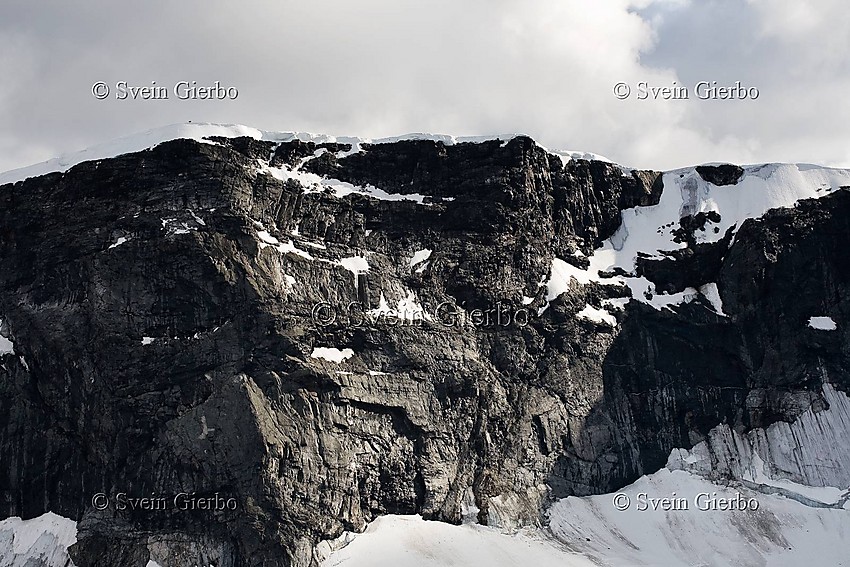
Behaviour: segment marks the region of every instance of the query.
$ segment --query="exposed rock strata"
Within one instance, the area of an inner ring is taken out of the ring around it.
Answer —
[[[188,560],[219,565],[310,565],[315,543],[361,527],[379,514],[417,514],[458,523],[471,493],[480,522],[501,525],[538,520],[539,507],[549,498],[612,491],[664,465],[671,449],[697,444],[721,421],[742,431],[797,417],[818,399],[824,369],[846,390],[848,346],[845,327],[828,334],[804,327],[811,314],[845,315],[850,307],[850,262],[839,246],[850,237],[850,198],[845,191],[749,222],[706,253],[695,244],[666,264],[644,263],[639,269],[662,290],[716,281],[727,318],[700,301],[663,311],[632,301],[614,327],[575,317],[585,306],[622,293],[616,286],[573,286],[538,317],[553,256],[576,262],[618,229],[621,209],[657,203],[662,179],[655,172],[625,172],[610,163],[560,160],[521,136],[512,140],[450,146],[428,140],[366,146],[360,154],[344,146],[219,139],[215,145],[184,140],[0,188],[0,317],[16,351],[2,356],[0,380],[0,516],[34,517],[48,510],[79,520],[78,544],[70,551],[78,567],[127,565]],[[90,499],[100,493],[137,495],[218,494],[237,501],[237,511],[96,511]],[[305,190],[297,180],[278,180],[268,168],[285,166],[398,195],[425,195],[423,203]],[[528,324],[443,323],[436,311],[444,305],[531,313]],[[363,321],[363,312],[408,298],[433,318],[402,323],[392,316]],[[352,356],[338,363],[311,356],[316,348],[351,349]],[[370,269],[353,274],[341,259],[364,256]],[[410,266],[415,252],[432,250],[426,263]]]

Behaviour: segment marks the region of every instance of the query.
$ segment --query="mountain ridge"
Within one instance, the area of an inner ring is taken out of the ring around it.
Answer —
[[[84,162],[113,158],[126,153],[132,153],[149,149],[160,143],[180,139],[202,140],[216,136],[230,138],[245,136],[260,140],[279,142],[288,142],[299,140],[303,142],[351,144],[383,144],[409,140],[429,140],[449,145],[457,143],[476,143],[495,140],[508,141],[516,137],[532,137],[521,133],[495,135],[459,136],[444,134],[412,133],[375,139],[352,136],[337,136],[305,132],[282,132],[261,130],[253,127],[237,124],[188,122],[172,124],[104,142],[79,151],[71,151],[45,161],[0,172],[0,186],[51,173],[63,172],[74,166]],[[539,146],[548,152],[569,159],[583,159],[591,161],[617,162],[599,154],[585,151],[549,149]],[[673,173],[693,167],[721,165],[726,162],[711,162],[686,166],[663,171]],[[810,165],[826,169],[846,169],[812,164],[788,162],[792,165]],[[741,164],[750,167],[769,164]],[[629,171],[636,168],[623,167]]]

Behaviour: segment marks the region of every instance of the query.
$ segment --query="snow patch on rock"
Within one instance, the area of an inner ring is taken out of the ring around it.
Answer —
[[[596,308],[588,304],[582,310],[578,312],[576,316],[593,322],[610,325],[611,327],[616,326],[617,322],[616,318],[605,310]]]
[[[835,322],[832,318],[824,316],[818,316],[814,317],[811,317],[808,322],[808,327],[819,330],[831,331],[836,330],[837,326]]]
[[[261,230],[256,232],[260,242],[260,250],[270,246],[283,254],[293,254],[309,260],[314,260],[313,256],[308,252],[297,248],[290,238],[286,243],[281,243],[278,239],[273,236],[266,230]]]
[[[734,233],[747,218],[760,218],[772,208],[792,208],[802,199],[818,198],[850,185],[850,170],[789,164],[769,164],[745,167],[743,176],[736,185],[717,186],[702,179],[695,168],[686,168],[664,173],[664,189],[657,205],[635,207],[621,212],[622,222],[617,232],[590,255],[588,269],[578,268],[559,258],[553,258],[549,279],[545,283],[548,289],[547,300],[551,301],[569,288],[571,280],[583,285],[595,282],[606,284],[618,284],[628,287],[634,300],[644,302],[658,309],[671,307],[692,300],[699,293],[691,288],[679,294],[661,295],[655,293],[654,285],[646,278],[634,276],[638,253],[657,259],[665,258],[664,254],[687,247],[684,242],[676,242],[674,232],[683,216],[714,212],[720,215],[719,222],[708,221],[704,230],[695,232],[696,243],[718,242],[730,228]],[[722,315],[722,308],[716,288],[709,285],[700,290],[718,313]],[[610,273],[616,269],[621,275],[602,277],[599,272]]]
[[[719,291],[716,283],[708,283],[700,286],[699,291],[706,299],[710,303],[717,314],[725,317],[726,316],[723,311],[723,306]]]
[[[273,167],[261,162],[258,171],[262,173],[266,173],[282,181],[295,180],[301,185],[305,193],[313,193],[331,191],[339,199],[351,194],[359,194],[380,200],[391,201],[413,201],[422,205],[426,196],[417,193],[405,194],[390,193],[372,185],[356,186],[348,182],[322,177],[317,174],[301,171],[297,168]]]
[[[390,307],[383,291],[381,292],[378,307],[367,312],[369,316],[376,319],[390,317],[409,322],[427,320],[431,320],[432,318],[419,303],[413,291],[407,290],[407,294],[402,296],[398,301],[395,308]]]
[[[415,252],[411,259],[408,266],[412,269],[418,264],[426,262],[431,258],[432,250],[428,249],[422,249]]]
[[[311,358],[322,359],[330,362],[341,363],[354,355],[354,350],[347,348],[341,350],[336,348],[322,347],[315,347],[310,356]]]
[[[112,249],[117,247],[129,241],[129,238],[123,236],[118,238],[115,242],[108,247],[108,249]]]
[[[0,318],[0,356],[8,354],[14,354],[14,344],[9,337],[9,331],[7,326],[4,326],[4,321]]]
[[[366,256],[353,256],[340,259],[337,264],[352,273],[354,277],[354,284],[356,288],[358,284],[358,275],[363,274],[368,272],[370,268]]]

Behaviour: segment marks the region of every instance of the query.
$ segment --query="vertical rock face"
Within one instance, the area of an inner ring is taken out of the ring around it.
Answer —
[[[450,145],[424,139],[362,146],[217,138],[211,144],[182,140],[0,188],[0,331],[13,346],[0,357],[0,516],[35,517],[48,510],[78,520],[78,542],[70,551],[78,567],[185,563],[225,565],[311,565],[314,545],[387,513],[418,513],[427,518],[459,523],[465,502],[478,508],[478,522],[500,525],[535,522],[548,498],[608,492],[662,466],[674,447],[691,447],[722,421],[741,431],[795,418],[820,400],[824,370],[846,391],[849,262],[839,246],[850,234],[850,199],[844,191],[751,221],[717,243],[705,246],[685,237],[680,254],[638,262],[639,273],[670,294],[714,281],[723,315],[705,297],[661,311],[640,301],[595,318],[583,314],[628,294],[621,286],[575,280],[554,298],[545,285],[556,257],[586,269],[588,255],[620,228],[622,210],[659,203],[663,178],[654,172],[629,172],[600,161],[562,161],[524,137],[510,140]],[[811,315],[835,315],[839,330],[827,332],[805,327]],[[692,216],[680,228],[694,230]]]

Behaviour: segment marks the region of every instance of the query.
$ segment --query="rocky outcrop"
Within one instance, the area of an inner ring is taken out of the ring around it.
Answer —
[[[635,301],[616,314],[616,325],[576,316],[586,307],[626,293],[618,286],[577,283],[550,303],[544,285],[555,257],[577,263],[619,228],[621,210],[658,203],[663,179],[654,172],[626,172],[611,163],[561,160],[522,136],[510,140],[450,145],[426,139],[353,147],[346,145],[217,138],[211,144],[182,140],[0,188],[0,319],[15,352],[2,355],[0,383],[0,516],[35,517],[48,510],[79,521],[78,543],[70,550],[77,567],[186,563],[225,565],[311,565],[316,542],[361,529],[378,514],[401,513],[456,523],[473,506],[481,523],[504,525],[540,520],[540,507],[552,497],[608,492],[664,465],[671,449],[697,444],[721,421],[745,430],[796,417],[821,388],[821,369],[841,376],[848,362],[846,332],[801,331],[809,315],[846,313],[850,268],[836,246],[850,234],[845,192],[748,222],[705,254],[697,244],[662,267],[639,267],[661,289],[717,282],[726,317],[700,300],[662,311]]]
[[[708,165],[698,166],[695,168],[698,174],[706,181],[718,186],[731,185],[736,185],[744,173],[744,169],[739,166],[731,164],[722,164],[717,166]]]

